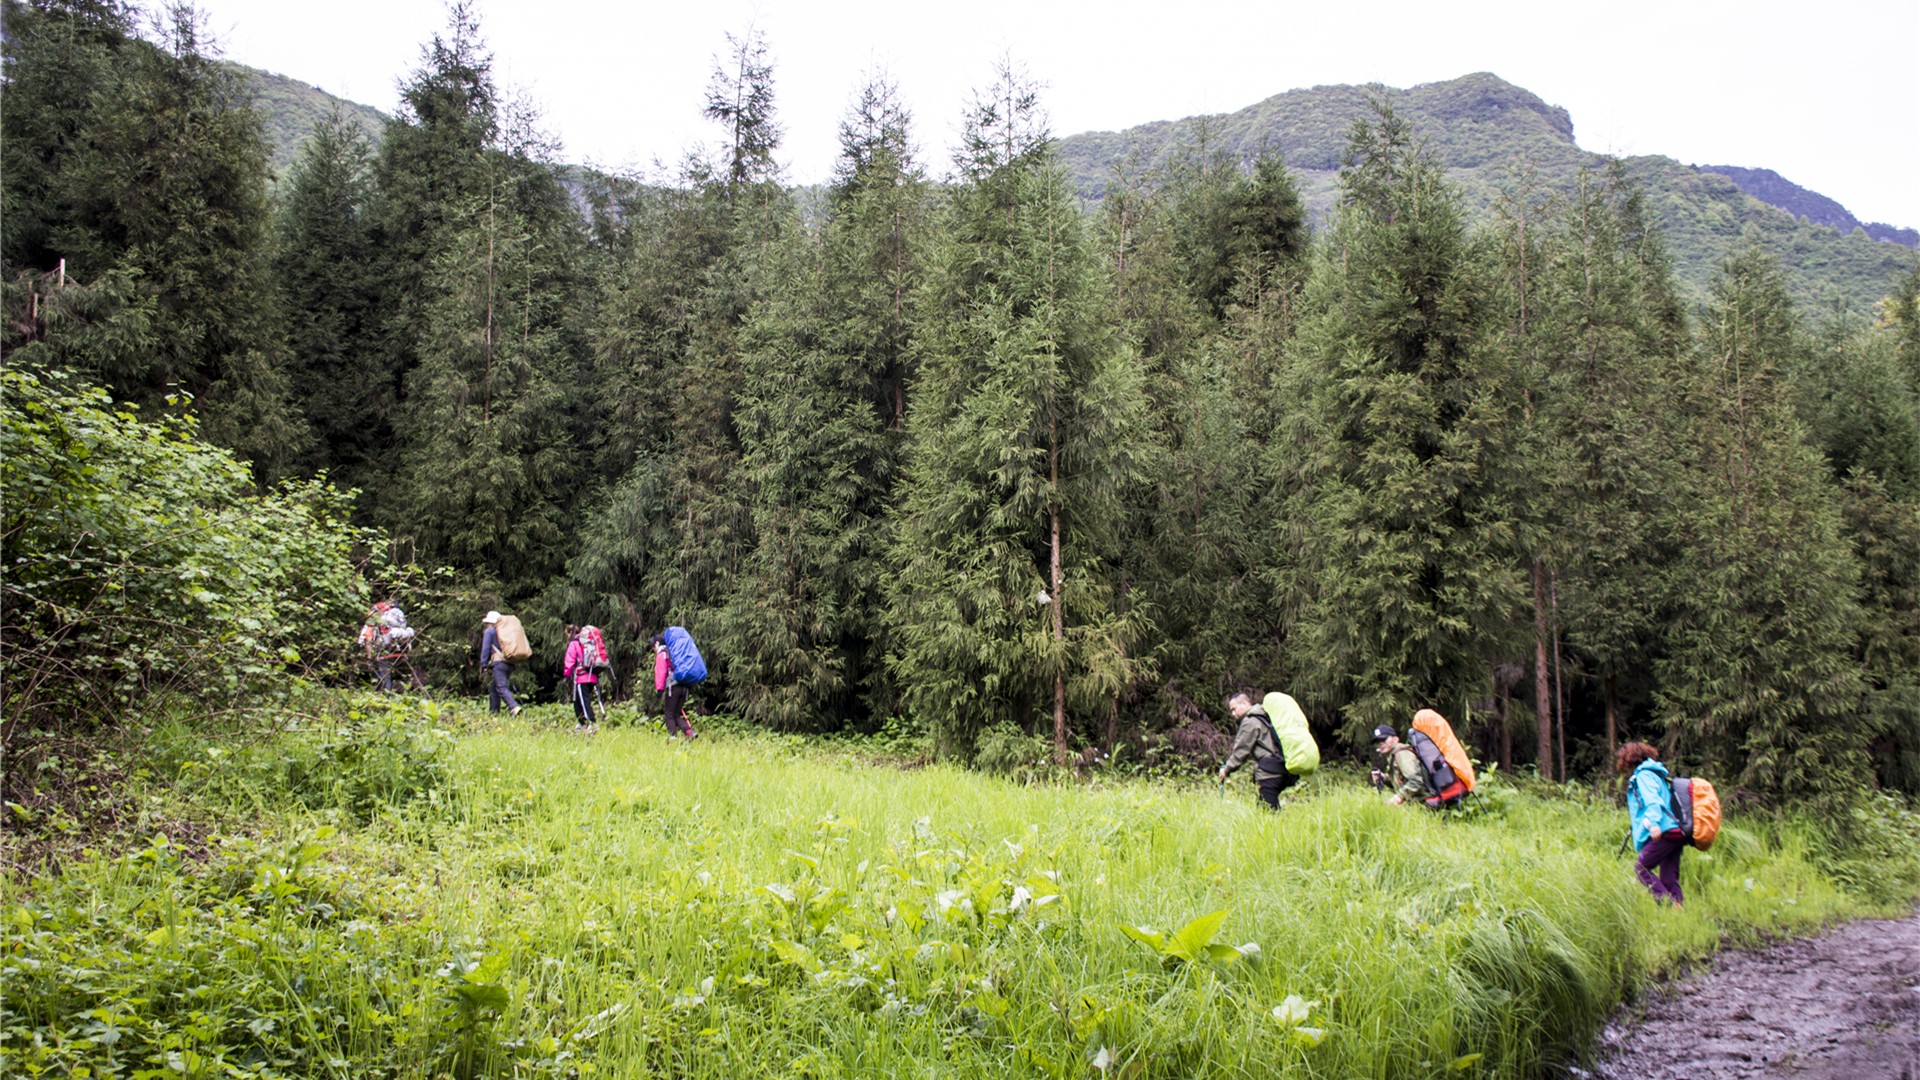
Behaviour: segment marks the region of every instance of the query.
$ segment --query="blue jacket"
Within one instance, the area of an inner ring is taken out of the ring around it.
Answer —
[[[498,637],[496,628],[490,625],[484,630],[481,644],[480,659],[481,666],[486,667],[490,666],[493,660],[493,655],[498,647]]]
[[[1627,805],[1632,831],[1633,844],[1636,850],[1643,848],[1650,840],[1670,830],[1676,830],[1681,827],[1671,805],[1673,791],[1668,771],[1658,761],[1650,759],[1641,763],[1630,776],[1627,787]]]

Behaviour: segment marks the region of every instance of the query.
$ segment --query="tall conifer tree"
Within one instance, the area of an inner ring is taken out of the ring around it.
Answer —
[[[1784,376],[1805,346],[1775,264],[1748,249],[1728,258],[1705,321],[1690,409],[1691,498],[1679,506],[1669,526],[1684,542],[1669,633],[1669,654],[1658,663],[1660,711],[1670,745],[1686,758],[1754,793],[1809,799],[1828,811],[1845,804],[1869,775],[1869,719],[1862,707],[1865,684],[1852,648],[1861,614],[1857,599],[1859,564],[1842,535],[1839,498],[1795,417]]]
[[[743,448],[742,473],[752,504],[754,545],[730,588],[720,644],[728,651],[731,697],[746,716],[782,729],[831,728],[866,717],[876,690],[882,565],[881,524],[895,469],[908,346],[926,207],[926,185],[908,144],[908,119],[891,84],[876,80],[864,87],[841,131],[841,156],[820,238],[795,233],[780,247],[768,294],[748,319],[737,417]]]
[[[1514,408],[1478,345],[1487,320],[1483,285],[1469,251],[1461,209],[1433,160],[1415,147],[1410,130],[1382,101],[1373,120],[1356,122],[1342,176],[1343,199],[1329,244],[1310,279],[1298,367],[1281,397],[1308,411],[1301,424],[1276,446],[1276,468],[1288,494],[1283,514],[1302,529],[1286,575],[1311,598],[1298,626],[1299,654],[1313,659],[1307,677],[1344,709],[1349,737],[1359,742],[1375,723],[1404,723],[1409,710],[1427,704],[1464,720],[1462,704],[1484,694],[1492,660],[1510,651],[1524,584],[1512,563],[1511,524],[1497,473]]]
[[[279,216],[273,268],[286,328],[289,380],[300,400],[312,432],[312,450],[300,461],[304,471],[327,468],[337,484],[362,489],[360,511],[367,514],[369,502],[385,493],[389,474],[380,461],[391,448],[382,438],[390,431],[394,385],[381,363],[375,268],[367,215],[371,158],[366,136],[337,109],[315,127],[287,179]]]
[[[1143,625],[1118,611],[1113,566],[1124,493],[1137,480],[1144,402],[1139,362],[1112,331],[1105,305],[1108,292],[1074,197],[1039,116],[1032,88],[1004,67],[998,83],[968,112],[959,175],[914,336],[919,379],[909,410],[909,460],[895,530],[890,588],[891,666],[910,714],[934,728],[950,751],[969,752],[980,732],[995,722],[1049,728],[1057,759],[1067,756],[1070,716],[1103,715],[1135,677]]]

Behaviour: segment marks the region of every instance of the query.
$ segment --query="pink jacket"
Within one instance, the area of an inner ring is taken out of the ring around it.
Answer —
[[[563,678],[572,678],[574,682],[582,684],[597,684],[597,677],[591,668],[584,665],[584,646],[576,639],[570,641],[567,647],[564,660]]]
[[[656,649],[655,655],[654,678],[656,691],[666,691],[668,677],[671,670],[671,665],[666,649]]]

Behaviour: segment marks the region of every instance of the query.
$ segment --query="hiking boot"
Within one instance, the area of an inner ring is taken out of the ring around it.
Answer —
[[[509,711],[510,718],[517,718],[523,709],[517,705],[512,708]]]

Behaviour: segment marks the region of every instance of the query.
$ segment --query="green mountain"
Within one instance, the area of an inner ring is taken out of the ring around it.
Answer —
[[[331,95],[318,87],[281,75],[234,64],[235,68],[251,77],[256,91],[255,106],[262,116],[271,152],[270,166],[275,176],[284,176],[317,123],[326,118],[334,107],[338,107],[367,132],[369,139],[377,141],[388,117],[377,109]]]
[[[1414,125],[1475,213],[1484,212],[1521,165],[1531,165],[1548,184],[1568,184],[1579,167],[1602,165],[1607,158],[1578,148],[1569,112],[1487,72],[1406,89],[1344,85],[1287,91],[1233,113],[1148,123],[1119,132],[1090,132],[1064,137],[1059,144],[1083,196],[1097,201],[1118,162],[1155,163],[1176,147],[1201,142],[1250,158],[1266,147],[1281,151],[1317,221],[1323,221],[1337,197],[1339,160],[1352,121],[1368,113],[1367,95],[1380,92]],[[1913,232],[1882,225],[1863,226],[1834,201],[1789,184],[1765,170],[1689,166],[1663,156],[1625,158],[1627,169],[1644,187],[1663,227],[1677,275],[1690,294],[1702,299],[1722,256],[1748,236],[1777,254],[1790,272],[1796,299],[1812,308],[1869,311],[1916,256],[1901,245]],[[246,69],[254,76],[274,153],[275,173],[284,173],[313,127],[337,103],[376,137],[387,117],[371,107],[337,98],[314,86],[256,69]]]
[[[1367,114],[1369,93],[1382,93],[1424,139],[1474,212],[1483,213],[1517,169],[1529,165],[1550,185],[1568,185],[1580,166],[1598,167],[1608,159],[1577,147],[1569,113],[1491,74],[1479,73],[1404,90],[1375,86],[1325,86],[1286,92],[1232,113],[1150,123],[1118,132],[1091,132],[1062,138],[1061,147],[1083,195],[1097,200],[1119,162],[1150,166],[1176,147],[1200,143],[1248,158],[1265,149],[1278,150],[1295,173],[1315,219],[1323,221],[1337,197],[1339,158],[1352,122]],[[1722,256],[1749,236],[1777,255],[1790,272],[1796,300],[1819,309],[1870,310],[1916,256],[1900,244],[1875,241],[1845,214],[1841,229],[1802,219],[1813,193],[1789,186],[1767,189],[1802,200],[1783,209],[1746,192],[1725,167],[1697,168],[1659,155],[1623,159],[1628,171],[1643,185],[1661,223],[1679,280],[1697,298],[1703,297]],[[1905,231],[1880,226],[1891,240],[1905,239]]]

